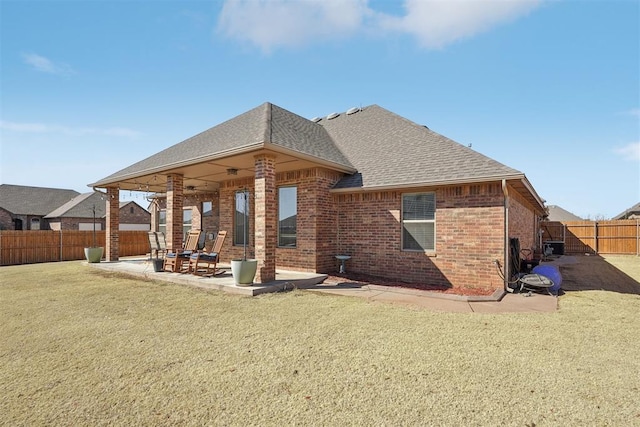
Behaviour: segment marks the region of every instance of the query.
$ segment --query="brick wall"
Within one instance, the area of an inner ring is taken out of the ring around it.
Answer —
[[[0,208],[0,230],[14,230],[15,228],[12,215],[7,211],[4,209]]]
[[[107,238],[105,244],[105,257],[107,261],[117,261],[119,258],[119,228],[120,220],[119,216],[120,212],[119,203],[119,188],[109,187],[107,190],[106,210],[107,212],[105,229]]]
[[[500,184],[490,184],[417,189],[406,192],[436,191],[436,232],[435,253],[401,251],[402,226],[401,221],[402,191],[389,191],[335,196],[338,212],[338,251],[353,256],[347,263],[347,270],[371,274],[405,281],[455,287],[481,287],[502,288],[503,282],[498,275],[493,260],[503,260],[504,224],[504,198]]]
[[[314,168],[305,170],[276,173],[276,187],[296,185],[297,189],[297,248],[276,248],[276,264],[277,268],[314,272],[323,272],[332,271],[336,265],[336,216],[337,210],[332,196],[328,190],[342,177],[339,173],[320,168]],[[232,259],[242,257],[242,246],[233,246],[233,226],[235,203],[235,193],[246,188],[252,193],[249,202],[249,230],[248,257],[254,257],[254,216],[255,212],[254,183],[253,178],[229,180],[221,184],[219,207],[220,229],[229,231],[221,255],[221,261],[226,262]],[[277,203],[275,207],[277,214]]]
[[[176,251],[183,247],[183,205],[184,201],[183,194],[183,187],[184,177],[179,174],[169,174],[167,177],[167,192],[166,223],[166,238],[168,250]]]
[[[249,225],[247,258],[252,258],[255,256],[254,245],[254,212],[255,207],[254,200],[254,178],[242,178],[222,182],[219,191],[219,207],[220,229],[228,231],[220,256],[221,262],[228,262],[232,259],[238,259],[243,257],[243,250],[242,246],[233,246],[235,201],[235,192],[246,189],[250,192],[249,205]]]
[[[500,182],[484,184],[411,189],[407,193],[432,191],[436,193],[436,247],[433,253],[402,251],[401,246],[402,227],[401,220],[402,192],[397,190],[348,194],[329,193],[329,189],[340,179],[341,174],[321,168],[276,173],[276,187],[295,185],[297,189],[297,248],[276,248],[276,268],[336,274],[339,263],[335,258],[336,254],[343,253],[353,256],[346,264],[348,271],[365,273],[404,281],[456,287],[481,287],[502,288],[503,282],[497,273],[494,261],[504,259],[504,196]],[[242,178],[221,182],[218,197],[212,197],[219,230],[229,231],[220,255],[223,263],[242,256],[242,246],[233,246],[235,193],[246,188],[251,194],[250,200],[248,257],[255,258],[254,239],[255,190],[253,178]],[[526,200],[510,188],[509,236],[521,238],[521,247],[535,246],[536,230],[536,217]],[[185,201],[185,206],[193,205],[195,201]]]
[[[276,176],[276,156],[265,154],[255,155],[254,218],[255,222],[254,229],[254,248],[258,262],[256,278],[256,282],[265,283],[276,279],[276,253],[278,230],[278,214]]]
[[[517,193],[514,189],[509,188],[509,237],[518,237],[521,249],[534,249],[537,244],[537,235],[538,221],[534,212],[524,198]]]
[[[125,205],[120,209],[119,214],[119,220],[120,224],[151,224],[151,214],[145,209],[136,203],[130,202]],[[133,213],[130,211],[133,210]]]
[[[297,248],[277,248],[277,267],[301,271],[324,272],[333,270],[336,261],[334,257],[337,253],[336,240],[337,231],[336,222],[337,210],[329,189],[341,178],[342,174],[321,168],[315,168],[304,170],[280,173],[276,175],[277,186],[286,186],[295,185],[297,189]]]

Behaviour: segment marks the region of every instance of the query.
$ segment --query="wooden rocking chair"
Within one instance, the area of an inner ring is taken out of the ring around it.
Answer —
[[[191,254],[189,261],[189,265],[188,269],[192,274],[202,276],[213,276],[222,273],[222,270],[217,270],[217,264],[219,260],[219,255],[223,246],[224,241],[226,237],[227,231],[219,231],[211,247],[205,247],[204,251]]]
[[[188,234],[182,251],[178,252],[168,252],[165,257],[163,265],[163,270],[173,272],[187,272],[188,268],[189,258],[191,254],[197,251],[201,230],[191,230]]]

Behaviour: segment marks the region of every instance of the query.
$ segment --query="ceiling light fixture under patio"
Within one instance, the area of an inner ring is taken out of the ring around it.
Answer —
[[[237,175],[238,171],[238,169],[233,168],[229,168],[225,171],[227,171],[227,175]]]

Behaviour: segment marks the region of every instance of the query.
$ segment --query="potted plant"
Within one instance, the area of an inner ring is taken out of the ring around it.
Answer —
[[[231,271],[234,278],[235,284],[240,286],[252,284],[256,274],[258,261],[255,259],[247,259],[247,247],[248,225],[248,218],[247,214],[248,210],[248,192],[245,188],[243,192],[244,204],[244,212],[246,220],[244,222],[243,245],[243,257],[240,259],[231,259]]]
[[[84,249],[85,257],[89,263],[99,263],[102,259],[104,248],[96,246],[96,207],[94,202],[92,207],[93,219],[93,243],[91,247],[85,247]]]

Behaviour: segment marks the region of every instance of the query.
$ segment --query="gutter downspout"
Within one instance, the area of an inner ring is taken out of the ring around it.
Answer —
[[[100,193],[106,196],[107,196],[107,193],[104,191],[102,191],[96,188],[97,187],[92,187],[93,191],[96,192]]]
[[[504,265],[504,273],[503,271],[504,282],[503,284],[505,292],[509,292],[508,284],[510,277],[509,278],[510,260],[509,235],[509,211],[508,190],[507,186],[506,179],[502,179],[502,188],[504,195]]]

